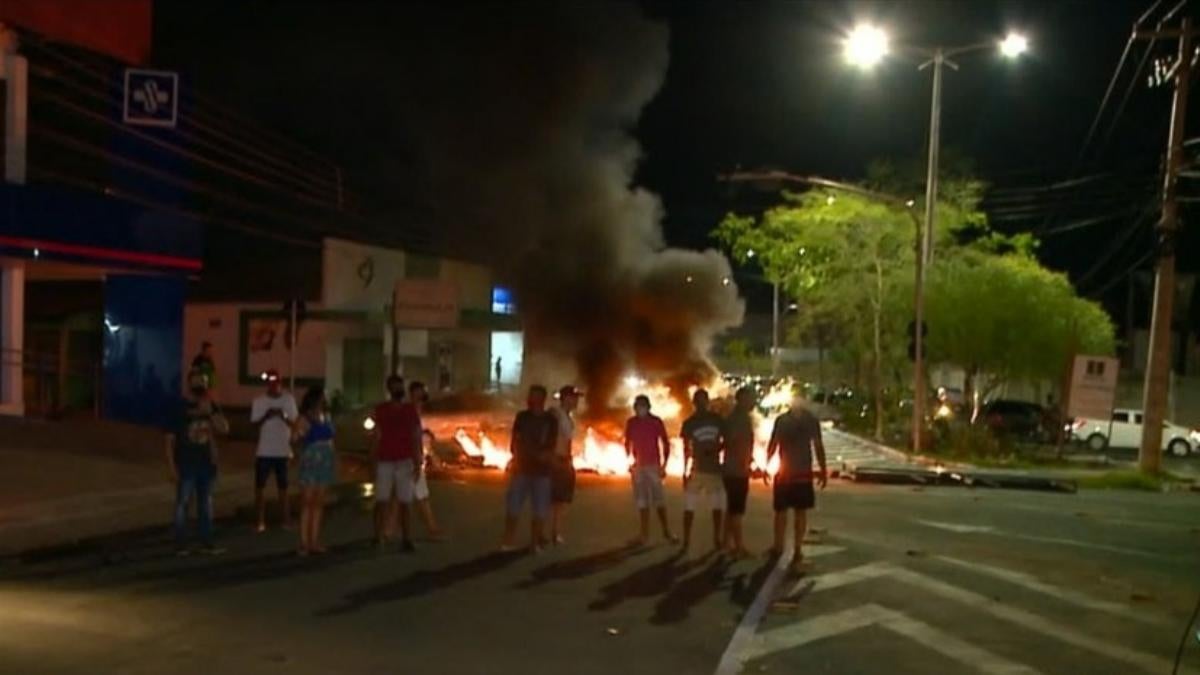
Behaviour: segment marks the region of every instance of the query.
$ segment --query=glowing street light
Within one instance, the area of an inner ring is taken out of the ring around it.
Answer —
[[[1028,41],[1025,36],[1017,33],[1010,33],[1000,43],[999,47],[1002,55],[1008,58],[1017,58],[1028,50]]]
[[[846,38],[844,44],[844,55],[849,64],[863,68],[870,68],[880,62],[889,52],[889,39],[886,33],[880,28],[869,24],[855,27]]]

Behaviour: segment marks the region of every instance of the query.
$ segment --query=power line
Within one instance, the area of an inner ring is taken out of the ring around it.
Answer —
[[[193,91],[183,95],[191,98],[201,105],[193,107],[197,113],[216,116],[216,111],[204,111],[205,107],[218,109],[223,114],[245,127],[252,127],[252,135],[246,137],[257,141],[257,136],[267,136],[318,162],[325,164],[328,168],[335,169],[339,166],[300,143],[254,121],[239,115],[228,108]],[[106,86],[110,86],[109,75],[101,70],[105,67],[112,68],[112,62],[104,60],[105,66],[91,65],[86,62],[90,55],[80,54],[78,58],[68,55],[63,46],[48,42],[39,36],[33,40],[23,40],[23,44],[27,44],[41,48],[43,52],[77,69],[87,72]],[[101,60],[93,57],[92,62]]]
[[[253,143],[235,138],[200,121],[200,110],[194,111],[181,120],[199,131],[224,139],[233,144],[235,149],[230,150],[199,139],[185,129],[177,128],[175,132],[201,146],[206,147],[237,161],[263,169],[279,177],[298,182],[300,187],[326,189],[333,193],[337,191],[336,180],[304,170],[291,163],[257,147]],[[73,68],[86,74],[99,82],[102,89],[87,85],[78,80],[64,78],[59,71],[36,70],[36,72],[64,85],[69,86],[109,105],[123,106],[123,101],[111,89],[110,77],[81,62],[73,60],[54,50],[43,47],[44,52]],[[276,166],[271,167],[247,158],[247,151]]]

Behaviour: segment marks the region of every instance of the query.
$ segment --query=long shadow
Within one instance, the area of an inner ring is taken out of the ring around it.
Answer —
[[[341,604],[314,612],[317,617],[337,616],[359,611],[369,606],[419,597],[504,568],[522,556],[523,552],[494,552],[473,559],[434,570],[420,570],[398,580],[357,590],[347,594]]]
[[[639,569],[624,577],[602,587],[598,598],[589,603],[588,609],[592,611],[607,611],[632,598],[639,598],[653,597],[667,592],[678,578],[703,564],[707,557],[680,563],[684,555],[683,551],[677,551],[667,558],[645,567]]]
[[[646,553],[649,549],[630,544],[571,559],[560,561],[535,569],[531,574],[532,578],[519,582],[516,586],[521,589],[529,589],[556,581],[567,581],[581,579],[617,566],[631,558]]]
[[[730,587],[730,600],[739,606],[747,608],[753,603],[758,593],[776,565],[778,559],[774,557],[769,557],[764,560],[763,564],[748,576],[743,573],[733,577]]]
[[[726,582],[726,574],[733,563],[724,557],[718,557],[698,572],[675,583],[656,605],[654,613],[649,621],[653,624],[662,625],[681,622],[689,616],[691,608],[701,603],[705,598],[719,590]]]

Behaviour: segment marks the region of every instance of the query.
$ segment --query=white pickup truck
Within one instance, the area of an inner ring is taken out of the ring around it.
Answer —
[[[1107,447],[1136,448],[1141,445],[1143,414],[1141,410],[1117,409],[1112,414],[1110,437],[1110,420],[1084,418],[1075,418],[1070,426],[1072,437],[1076,440],[1086,443],[1091,450],[1100,451]],[[1200,445],[1200,430],[1190,429],[1168,422],[1163,422],[1162,449],[1175,456],[1186,456],[1197,450]]]

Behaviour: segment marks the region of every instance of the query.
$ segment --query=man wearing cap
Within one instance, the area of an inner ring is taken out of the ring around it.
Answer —
[[[266,528],[265,488],[269,478],[274,474],[283,528],[289,528],[291,523],[288,495],[288,470],[292,452],[291,446],[292,426],[299,417],[296,402],[291,393],[283,391],[279,373],[272,369],[262,375],[266,383],[266,392],[253,400],[251,410],[251,422],[258,426],[258,441],[255,468],[255,490],[257,514],[256,532],[264,532]]]
[[[229,425],[210,395],[206,374],[194,368],[188,375],[188,393],[174,431],[166,436],[166,456],[170,474],[176,485],[176,500],[174,512],[174,527],[178,556],[192,553],[187,544],[187,518],[190,501],[195,498],[201,553],[217,554],[224,552],[214,544],[212,537],[212,489],[217,475],[217,452],[215,441],[216,435],[228,433]]]
[[[806,399],[797,396],[788,411],[777,418],[769,442],[767,454],[768,462],[778,452],[780,456],[779,470],[774,480],[773,496],[775,516],[774,521],[774,543],[770,553],[782,556],[787,522],[788,511],[794,512],[794,551],[790,571],[795,574],[803,573],[802,544],[807,527],[807,512],[815,506],[814,477],[822,490],[827,484],[826,458],[819,419],[809,411]],[[814,475],[812,468],[814,452],[820,470]]]
[[[707,390],[697,389],[693,396],[694,413],[683,422],[681,434],[683,442],[685,467],[684,471],[685,507],[683,522],[683,549],[687,550],[690,544],[695,512],[706,507],[712,513],[714,550],[719,552],[723,547],[724,531],[723,520],[726,498],[722,473],[722,454],[724,450],[724,423],[721,417],[709,408],[710,399]]]
[[[576,474],[573,463],[572,443],[575,432],[575,422],[572,416],[578,405],[580,393],[575,387],[567,385],[559,390],[559,405],[552,410],[557,422],[557,435],[552,476],[552,505],[550,541],[556,545],[564,543],[564,539],[561,535],[562,519],[567,507],[573,500],[576,483]]]

